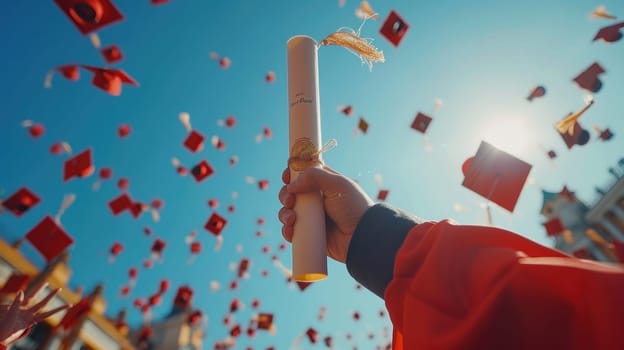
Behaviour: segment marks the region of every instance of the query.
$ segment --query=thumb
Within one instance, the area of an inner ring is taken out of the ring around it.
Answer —
[[[294,181],[287,185],[287,191],[291,193],[300,193],[311,192],[328,191],[339,192],[344,180],[342,176],[322,168],[309,168],[300,173]]]

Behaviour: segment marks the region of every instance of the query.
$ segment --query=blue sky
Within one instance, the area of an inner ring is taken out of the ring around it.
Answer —
[[[5,19],[0,24],[0,39],[3,43],[0,130],[3,146],[0,185],[5,197],[26,185],[44,200],[21,219],[6,214],[0,215],[0,235],[10,241],[22,236],[46,214],[55,214],[65,193],[75,193],[78,199],[62,218],[63,225],[77,241],[71,249],[72,285],[90,287],[103,281],[110,315],[126,306],[135,325],[142,317],[130,304],[135,297],[146,297],[157,289],[160,278],[169,278],[173,287],[153,313],[156,319],[167,313],[176,287],[186,282],[196,289],[195,305],[208,314],[206,349],[228,332],[221,322],[234,295],[249,304],[252,298],[260,298],[263,311],[276,313],[277,334],[240,339],[239,346],[287,348],[311,325],[323,335],[334,335],[337,348],[351,344],[366,348],[381,342],[381,329],[390,322],[377,316],[384,303],[367,291],[358,291],[342,265],[330,262],[330,277],[302,292],[288,287],[261,247],[267,243],[275,250],[282,241],[278,219],[280,176],[287,160],[286,40],[301,33],[320,40],[341,26],[359,27],[354,11],[360,2],[349,0],[342,9],[336,1],[217,1],[179,0],[157,7],[146,1],[115,1],[126,19],[99,32],[103,45],[119,44],[126,59],[116,67],[124,69],[142,85],[138,88],[124,86],[123,95],[114,98],[92,87],[86,71],[76,83],[56,76],[51,90],[42,88],[46,71],[66,63],[105,64],[86,36],[82,36],[51,0],[34,7],[28,2],[13,2],[5,8]],[[624,66],[624,43],[590,42],[598,29],[613,22],[588,18],[589,12],[601,3],[618,16],[624,9],[618,1],[439,1],[371,1],[381,20],[366,22],[361,36],[374,38],[387,60],[370,71],[348,52],[333,46],[319,49],[320,92],[323,140],[336,139],[339,146],[323,157],[330,166],[357,180],[372,197],[378,190],[374,177],[379,173],[390,192],[388,202],[429,220],[451,218],[466,224],[485,224],[481,198],[462,187],[461,163],[475,153],[482,139],[532,164],[531,183],[526,185],[513,215],[494,207],[493,222],[548,245],[539,214],[542,190],[559,191],[566,184],[587,202],[594,199],[594,188],[610,181],[606,170],[623,156]],[[552,125],[559,119],[582,106],[585,94],[571,80],[596,60],[606,68],[602,90],[595,95],[596,104],[581,120],[582,125],[608,127],[616,134],[610,142],[598,142],[593,131],[590,144],[568,150]],[[91,146],[96,167],[112,166],[115,177],[95,193],[91,188],[96,176],[62,183],[62,157],[49,154],[49,145],[60,140],[69,142],[76,152]],[[129,179],[131,196],[146,202],[157,196],[166,202],[158,224],[146,213],[137,221],[126,215],[112,217],[106,203],[120,192],[114,184],[120,175]],[[140,268],[138,283],[129,298],[119,298],[119,288],[127,281],[126,270],[147,258],[153,236],[168,241],[163,263],[149,270]],[[192,154],[181,146],[186,133],[178,120],[179,112],[190,112],[193,127],[208,136],[219,135],[228,144],[224,152],[207,145],[200,154]],[[216,210],[228,218],[222,251],[212,252],[213,237],[201,228],[211,212],[205,201],[217,197],[222,205]],[[398,49],[378,34],[381,23],[393,8],[411,25]],[[250,279],[242,281],[237,291],[210,292],[209,282],[216,279],[225,287],[234,277],[228,266],[246,256],[253,261]],[[188,167],[206,158],[217,172],[201,184],[177,175],[169,161],[174,156]],[[430,114],[438,97],[444,101],[426,135],[433,150],[425,151],[423,135],[408,128],[418,110]],[[190,266],[184,237],[195,228],[205,250]],[[27,118],[46,125],[46,134],[34,141],[19,124]],[[126,246],[114,264],[108,264],[107,250],[115,240]],[[531,103],[524,99],[535,85],[545,85],[548,95]],[[224,71],[208,54],[213,51],[230,58],[232,66]],[[360,115],[370,123],[368,135],[352,135]],[[271,181],[266,192],[246,182],[247,176]],[[132,126],[132,135],[119,140],[115,129],[124,122]],[[256,144],[255,137],[267,125],[273,130],[273,138]],[[239,121],[233,130],[216,126],[229,114]],[[255,236],[257,217],[267,218],[262,239]],[[338,105],[352,105],[355,113],[348,118],[336,110]],[[30,246],[22,250],[40,266],[44,262]],[[277,81],[268,85],[263,78],[268,70],[276,71]],[[248,306],[236,319],[245,325],[251,313]],[[553,163],[545,156],[545,149],[553,149],[560,155]],[[315,317],[323,304],[329,309],[322,323]],[[230,168],[227,159],[236,154],[240,164]],[[277,254],[290,267],[289,250]],[[149,239],[142,234],[144,225],[155,231]],[[357,309],[364,317],[356,323],[350,316]],[[452,210],[455,203],[469,209],[462,213]],[[237,212],[229,214],[224,207],[234,203]],[[367,332],[376,332],[375,341],[366,340]],[[262,268],[271,271],[268,279],[260,276]],[[348,342],[344,334],[351,333],[356,337]]]

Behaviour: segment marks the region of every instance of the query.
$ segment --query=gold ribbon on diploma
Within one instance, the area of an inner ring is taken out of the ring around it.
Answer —
[[[295,171],[302,171],[306,169],[321,166],[324,164],[320,157],[321,154],[334,148],[337,144],[336,140],[334,139],[329,140],[321,149],[317,149],[312,141],[308,138],[301,138],[296,141],[291,148],[290,153],[290,157],[288,160],[288,164],[289,168]]]

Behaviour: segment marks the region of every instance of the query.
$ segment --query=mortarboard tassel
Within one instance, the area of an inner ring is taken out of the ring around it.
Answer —
[[[276,255],[274,256],[273,257],[273,265],[278,268],[283,275],[288,278],[290,278],[292,275],[292,271],[285,266],[283,264]]]
[[[342,46],[355,55],[359,57],[362,63],[367,65],[372,72],[373,62],[384,62],[385,60],[383,52],[378,50],[371,44],[373,40],[372,38],[360,38],[361,30],[366,21],[369,17],[367,17],[360,26],[357,32],[351,28],[345,27],[340,28],[335,32],[323,39],[320,44],[324,46],[331,45]]]
[[[616,16],[613,15],[609,13],[604,5],[601,5],[596,8],[590,13],[590,18],[603,19],[616,19]]]
[[[355,10],[355,14],[357,18],[364,20],[371,18],[374,20],[377,20],[379,16],[378,15],[372,8],[368,2],[369,1],[362,1],[359,7]]]
[[[44,79],[44,88],[49,89],[52,87],[52,82],[54,74],[54,70],[51,70],[47,72]]]
[[[567,116],[555,124],[555,128],[562,134],[574,135],[574,129],[577,122],[588,109],[594,104],[594,100],[590,95],[586,99],[586,105],[581,109],[575,113],[571,113]]]
[[[94,48],[99,49],[101,48],[101,41],[97,33],[91,33],[89,36],[89,38]]]
[[[179,115],[179,119],[182,124],[188,133],[192,131],[192,128],[190,120],[190,114],[186,112],[181,112]]]
[[[60,226],[60,220],[62,216],[68,208],[72,205],[76,198],[76,195],[72,193],[65,195],[58,212],[57,213],[54,219]]]
[[[224,240],[222,235],[217,235],[216,237],[216,241],[214,249],[215,252],[219,252],[220,251],[222,247],[223,241]]]

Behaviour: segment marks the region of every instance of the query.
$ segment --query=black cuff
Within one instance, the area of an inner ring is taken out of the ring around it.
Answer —
[[[410,215],[388,205],[379,203],[369,208],[360,220],[353,235],[348,251],[346,263],[348,271],[355,280],[374,293],[383,298],[386,287],[393,278],[393,273],[395,257],[409,231],[423,220]]]

